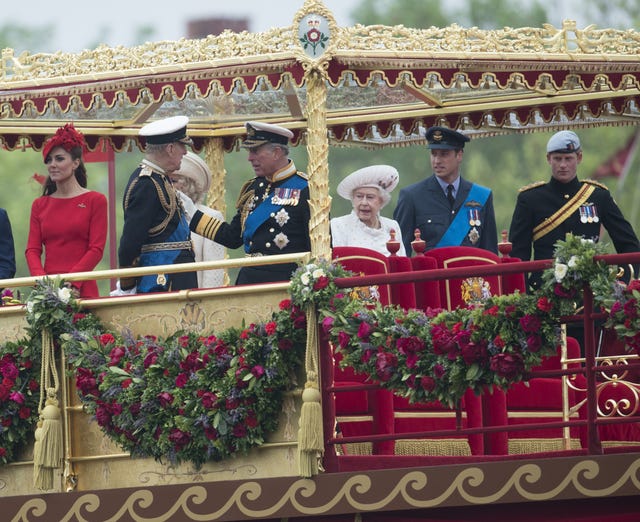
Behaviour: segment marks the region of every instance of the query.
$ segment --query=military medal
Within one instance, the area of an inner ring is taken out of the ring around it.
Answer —
[[[597,214],[597,207],[594,205],[592,205],[591,208],[593,216],[593,222],[598,223],[600,220],[598,215]]]
[[[475,226],[470,230],[470,231],[468,235],[470,242],[474,245],[479,241],[480,235],[478,231]]]
[[[300,189],[286,188],[277,188],[274,192],[274,194],[271,199],[271,203],[275,205],[287,205],[294,206],[298,205],[300,199],[301,191]]]
[[[585,206],[583,205],[584,206],[580,206],[579,210],[580,214],[580,221],[583,223],[587,223],[588,219],[587,216],[587,211]]]
[[[470,208],[468,211],[469,217],[469,222],[470,226],[479,226],[481,225],[479,210],[474,208]]]

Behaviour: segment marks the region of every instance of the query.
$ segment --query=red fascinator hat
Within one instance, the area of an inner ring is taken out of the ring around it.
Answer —
[[[54,135],[46,141],[43,150],[43,158],[45,161],[52,149],[59,146],[70,152],[73,148],[78,147],[85,148],[85,142],[83,134],[75,129],[72,123],[68,123],[58,129]]]

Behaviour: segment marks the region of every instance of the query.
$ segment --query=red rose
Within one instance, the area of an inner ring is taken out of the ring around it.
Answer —
[[[423,389],[428,392],[433,391],[434,387],[435,389],[436,382],[432,377],[428,376],[423,376],[420,381],[420,383]]]
[[[272,321],[265,324],[265,330],[268,336],[269,335],[273,335],[275,334],[277,329],[277,323]]]
[[[291,299],[285,299],[279,302],[279,309],[282,310],[287,310],[291,309],[291,305],[292,305]]]
[[[313,288],[316,292],[325,288],[329,285],[329,280],[326,276],[322,276],[318,278],[318,280],[314,283]]]
[[[390,380],[395,372],[397,365],[397,359],[396,355],[391,353],[385,352],[380,352],[376,354],[376,374],[380,380],[384,382]]]
[[[553,302],[546,297],[542,297],[538,299],[537,304],[537,308],[542,311],[547,313],[551,311],[553,308]]]
[[[126,378],[128,379],[124,379],[121,383],[121,388],[126,389],[131,385],[133,381],[132,380],[131,378]]]
[[[461,354],[463,359],[466,364],[470,366],[474,363],[482,363],[486,361],[488,356],[487,348],[485,342],[476,343],[470,342],[461,348]]]
[[[177,375],[175,380],[175,384],[177,388],[184,388],[184,387],[187,383],[189,379],[189,377],[188,373],[182,372],[181,373]]]
[[[100,335],[99,339],[100,343],[104,346],[107,346],[108,344],[115,343],[115,339],[113,335],[108,333],[107,333]]]
[[[204,407],[208,409],[211,409],[215,407],[218,401],[218,397],[214,392],[206,391],[202,393],[201,401]]]
[[[500,353],[495,355],[491,358],[490,367],[492,371],[496,372],[499,376],[510,380],[514,380],[518,377],[521,376],[524,371],[524,365],[522,357],[520,354],[510,354]]]
[[[628,291],[640,290],[640,279],[634,279],[630,281],[627,287]]]
[[[361,322],[359,327],[358,330],[357,334],[358,338],[359,338],[366,342],[369,340],[369,337],[373,329],[372,326],[365,322]]]
[[[541,320],[536,315],[527,314],[521,318],[519,322],[520,326],[524,332],[530,333],[534,333],[539,331],[541,327]]]
[[[334,323],[334,321],[333,317],[327,316],[325,317],[324,317],[321,324],[322,324],[322,328],[325,333],[329,333]]]
[[[537,353],[540,349],[542,345],[542,341],[540,336],[536,334],[533,334],[528,337],[526,341],[528,350],[533,353]]]
[[[176,450],[180,449],[189,443],[191,438],[190,434],[179,429],[175,428],[171,430],[171,431],[168,437],[169,440],[173,443]]]
[[[349,335],[345,332],[344,331],[340,331],[338,335],[338,340],[339,346],[343,349],[347,347],[348,346],[351,339]]]
[[[157,397],[161,406],[164,407],[171,405],[174,399],[172,395],[168,392],[160,392]]]

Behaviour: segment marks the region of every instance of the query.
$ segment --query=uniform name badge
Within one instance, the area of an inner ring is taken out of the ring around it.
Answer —
[[[283,206],[287,205],[292,206],[297,206],[299,202],[301,193],[301,189],[291,188],[276,188],[270,202],[274,205],[279,205]]]
[[[476,227],[481,225],[480,214],[480,210],[476,208],[469,208],[468,211],[469,221],[469,225],[472,227]]]

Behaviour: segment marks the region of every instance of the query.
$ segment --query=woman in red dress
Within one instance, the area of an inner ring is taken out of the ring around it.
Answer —
[[[37,276],[92,271],[102,259],[107,233],[107,199],[102,193],[87,189],[87,178],[86,169],[82,159],[84,136],[69,123],[57,130],[56,134],[46,142],[43,148],[43,156],[48,172],[42,196],[33,201],[31,210],[29,234],[25,255],[31,276]],[[71,282],[83,299],[100,297],[96,280]],[[43,248],[45,256],[44,265],[42,261]]]

